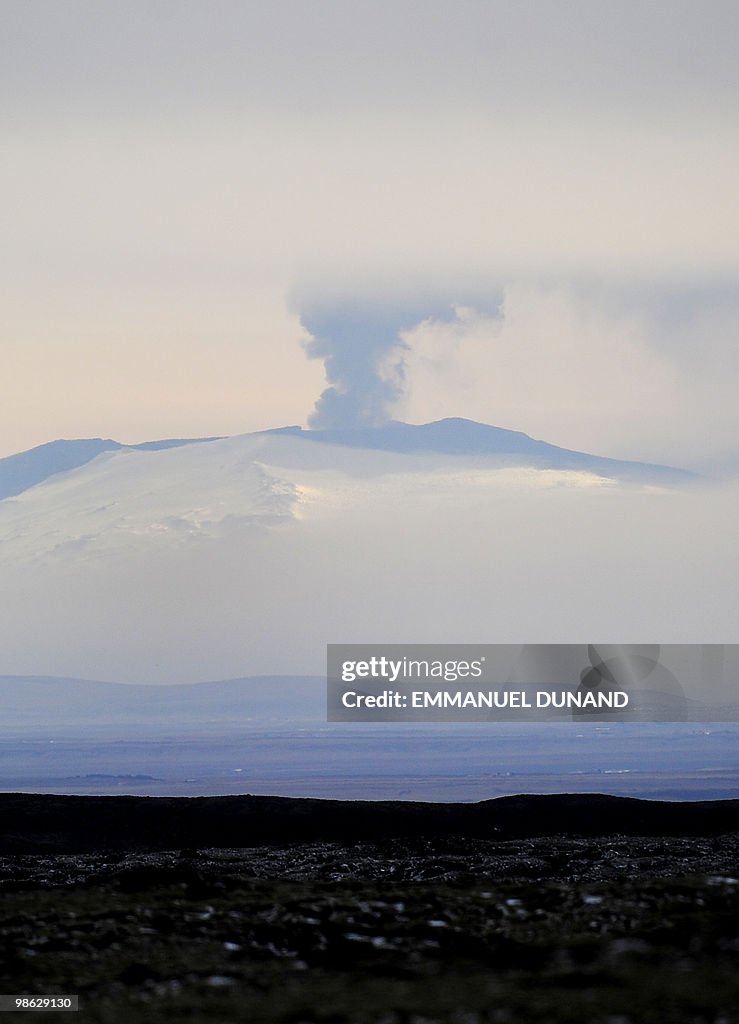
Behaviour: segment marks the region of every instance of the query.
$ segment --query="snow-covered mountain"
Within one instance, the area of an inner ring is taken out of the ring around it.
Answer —
[[[111,439],[96,439],[55,440],[26,451],[0,459],[0,500],[20,493],[54,475],[74,469],[91,461],[103,452],[126,450],[158,450],[193,443],[193,439],[168,439],[132,445],[125,445]],[[197,441],[215,440],[217,438],[204,438]]]
[[[645,486],[686,484],[692,476],[678,469],[601,458],[556,447],[519,433],[460,419],[450,419],[418,426],[395,422],[378,429],[306,431],[292,426],[222,439],[156,441],[133,446],[102,440],[58,441],[0,461],[0,494],[8,495],[0,504],[0,531],[5,559],[128,551],[131,546],[201,539],[248,528],[273,525],[308,513],[370,503],[374,506],[432,493],[454,496],[472,488],[481,499],[492,489],[592,488],[628,483]]]
[[[731,641],[733,493],[694,487],[691,476],[676,469],[605,459],[557,448],[522,434],[459,419],[418,426],[396,423],[372,431],[308,431],[292,426],[234,437],[125,446],[109,441],[59,442],[0,462],[0,553],[0,673],[109,679],[131,682],[180,682],[263,674],[321,674],[327,642],[586,642],[597,637],[619,642]]]
[[[267,433],[289,433],[302,439],[332,445],[402,453],[435,453],[441,455],[481,457],[501,465],[515,465],[541,469],[587,471],[607,478],[671,483],[684,482],[694,475],[686,471],[666,466],[605,458],[563,448],[532,438],[527,434],[480,423],[463,418],[456,417],[419,425],[394,421],[383,427],[346,430],[330,429],[303,431],[297,426]]]
[[[292,437],[333,446],[402,453],[431,453],[461,456],[481,456],[508,464],[519,464],[537,468],[587,470],[609,478],[667,482],[684,481],[692,475],[683,470],[657,465],[609,459],[561,448],[532,438],[525,434],[460,418],[451,418],[418,426],[395,421],[384,427],[347,430],[304,430],[296,426],[264,431],[252,436]],[[27,451],[0,459],[0,500],[20,493],[52,476],[83,466],[104,452],[153,451],[224,439],[212,437],[196,439],[167,439],[128,445],[109,439],[56,440]]]

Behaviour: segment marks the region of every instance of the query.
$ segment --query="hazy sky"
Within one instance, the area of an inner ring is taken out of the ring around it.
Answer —
[[[320,359],[307,359],[305,310],[322,309],[324,321],[356,299],[380,318],[386,306],[425,310],[404,334],[399,398],[389,413],[419,421],[443,415],[466,415],[602,454],[691,462],[735,450],[739,232],[736,32],[739,8],[734,1],[455,1],[146,0],[117,4],[88,0],[4,0],[0,7],[2,290],[0,456],[61,436],[112,436],[120,440],[231,433],[306,421],[325,383]]]

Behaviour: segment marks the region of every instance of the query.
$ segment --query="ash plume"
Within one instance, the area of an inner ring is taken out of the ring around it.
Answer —
[[[309,427],[321,429],[376,427],[388,422],[406,387],[405,360],[406,345],[400,334],[431,316],[448,316],[450,307],[436,303],[392,304],[346,302],[327,304],[300,304],[300,320],[311,336],[305,347],[309,357],[323,359],[328,385],[319,398],[309,419]]]

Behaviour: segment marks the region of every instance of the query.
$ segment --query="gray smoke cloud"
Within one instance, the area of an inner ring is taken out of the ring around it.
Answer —
[[[405,354],[409,349],[400,335],[426,319],[445,320],[454,318],[453,302],[449,301],[418,299],[411,302],[399,302],[350,300],[342,302],[302,302],[298,303],[301,322],[312,337],[304,346],[309,357],[323,359],[328,386],[321,394],[308,421],[311,428],[319,429],[348,429],[380,426],[389,421],[406,390]]]

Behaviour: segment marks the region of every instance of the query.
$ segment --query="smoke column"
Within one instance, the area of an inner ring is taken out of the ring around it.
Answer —
[[[406,383],[404,361],[406,346],[399,335],[429,317],[448,318],[451,311],[449,303],[423,302],[408,304],[345,302],[326,304],[299,303],[301,322],[313,337],[305,344],[309,357],[323,359],[328,385],[318,400],[309,419],[311,428],[328,429],[351,429],[380,426],[389,421],[396,403],[404,396]]]

